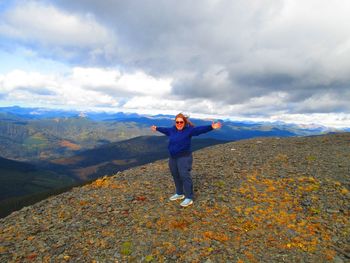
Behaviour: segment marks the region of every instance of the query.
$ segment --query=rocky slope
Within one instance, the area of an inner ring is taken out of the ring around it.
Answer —
[[[178,202],[171,202],[167,200],[174,190],[166,160],[160,161],[121,172],[113,176],[99,179],[93,183],[51,198],[13,213],[0,221],[0,262],[232,262],[349,262],[350,258],[350,177],[350,133],[323,136],[280,139],[276,138],[254,139],[214,146],[194,153],[193,175],[196,199],[193,207],[181,208]]]

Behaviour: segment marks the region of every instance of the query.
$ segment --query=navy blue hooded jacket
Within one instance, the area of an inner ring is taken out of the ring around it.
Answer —
[[[169,137],[169,141],[168,148],[171,157],[176,157],[187,154],[191,153],[191,136],[197,136],[204,133],[214,130],[211,125],[194,127],[189,125],[186,125],[183,130],[179,130],[174,126],[170,128],[161,127],[157,127],[157,131],[161,132]]]

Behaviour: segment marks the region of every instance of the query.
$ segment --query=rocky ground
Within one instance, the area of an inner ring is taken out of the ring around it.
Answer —
[[[196,198],[193,207],[181,208],[178,201],[172,202],[167,199],[174,191],[172,180],[165,160],[142,166],[100,179],[89,185],[75,188],[69,192],[51,198],[13,213],[0,221],[0,262],[219,262],[330,262],[341,263],[350,261],[350,133],[323,136],[290,138],[266,138],[246,140],[214,146],[194,153],[193,175]]]

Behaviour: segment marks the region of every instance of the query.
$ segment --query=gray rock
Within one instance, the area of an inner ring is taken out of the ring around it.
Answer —
[[[338,256],[335,256],[333,260],[333,263],[344,263],[344,260]]]

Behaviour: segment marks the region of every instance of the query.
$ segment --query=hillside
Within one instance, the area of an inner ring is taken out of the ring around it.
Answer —
[[[252,139],[212,146],[194,153],[193,175],[196,198],[193,207],[181,208],[178,202],[171,202],[167,200],[174,190],[166,159],[127,170],[51,198],[16,212],[0,220],[0,257],[3,262],[196,262],[348,262],[350,258],[350,196],[349,192],[350,150],[350,133],[305,137]]]
[[[33,204],[50,196],[64,192],[73,187],[87,182],[102,176],[108,175],[147,163],[168,157],[167,142],[167,137],[163,136],[141,136],[132,139],[113,143],[107,143],[100,147],[86,151],[82,151],[77,155],[71,157],[55,159],[51,163],[47,162],[41,162],[36,165],[0,158],[0,218],[25,206]],[[196,150],[213,145],[223,143],[223,141],[208,139],[193,139],[192,149]]]
[[[55,189],[64,187],[73,183],[74,183],[74,179],[64,176],[60,175],[52,171],[42,170],[31,164],[15,161],[0,157],[0,201],[8,198],[27,195],[48,191]]]
[[[24,161],[36,161],[49,160],[62,157],[68,157],[85,150],[100,146],[106,143],[121,141],[144,134],[151,134],[149,127],[138,126],[134,123],[126,123],[114,121],[94,121],[86,118],[78,117],[66,117],[42,119],[32,119],[27,117],[9,116],[0,112],[0,151],[3,157]]]
[[[111,143],[106,143],[105,145],[89,150],[83,151],[78,154],[71,157],[63,158],[52,160],[50,165],[46,166],[51,170],[56,170],[74,177],[79,180],[84,181],[111,174],[133,167],[168,157],[169,154],[167,149],[168,139],[166,136],[142,136],[119,142]],[[213,145],[223,143],[224,141],[215,140],[210,138],[204,139],[197,138],[192,140],[192,150],[196,150]]]

